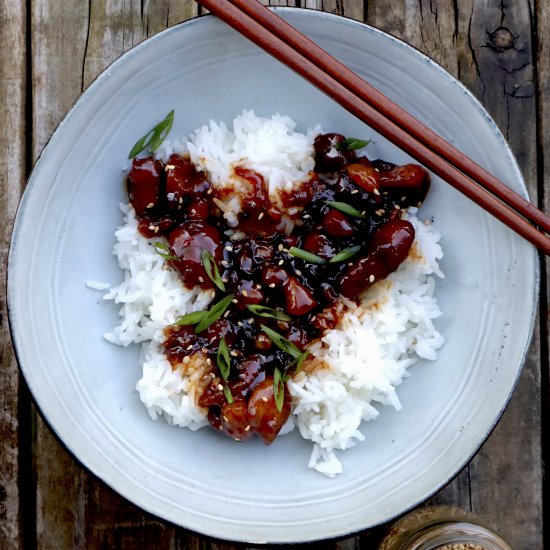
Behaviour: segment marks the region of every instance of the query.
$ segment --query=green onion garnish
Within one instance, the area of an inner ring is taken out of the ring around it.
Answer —
[[[357,150],[367,146],[372,140],[362,140],[355,138],[348,138],[343,140],[336,143],[334,147],[338,150]]]
[[[208,276],[218,289],[225,292],[225,286],[223,281],[220,275],[218,267],[212,254],[208,250],[203,250],[201,254],[201,261],[206,272]]]
[[[325,263],[325,260],[314,254],[301,249],[296,247],[292,247],[288,250],[290,254],[309,263],[321,264]]]
[[[276,405],[278,411],[281,412],[283,407],[284,401],[284,383],[283,378],[279,369],[275,367],[274,375],[273,392]]]
[[[302,353],[294,344],[275,331],[268,327],[262,324],[260,326],[267,336],[271,339],[273,343],[283,351],[291,355],[295,359],[299,359]]]
[[[347,260],[356,254],[360,250],[361,246],[355,245],[357,246],[352,246],[341,251],[328,261],[330,263],[334,263],[343,262]]]
[[[165,261],[172,260],[179,261],[179,257],[169,254],[170,250],[169,246],[163,243],[159,242],[155,242],[153,245],[155,249],[155,250]]]
[[[223,390],[227,401],[230,405],[231,404],[234,402],[234,399],[228,386],[224,386]]]
[[[231,359],[228,347],[224,337],[222,338],[219,345],[217,356],[217,365],[223,379],[227,381],[230,373],[231,365]]]
[[[198,324],[195,329],[195,334],[198,334],[214,323],[217,320],[221,317],[233,299],[235,295],[230,294],[218,302],[210,309]]]
[[[174,109],[165,117],[165,119],[158,124],[135,143],[129,154],[128,158],[131,159],[148,147],[151,152],[155,152],[160,146],[171,130],[174,118]]]
[[[192,325],[196,324],[202,321],[208,312],[206,311],[197,311],[178,317],[174,324],[179,326]]]
[[[324,201],[327,205],[340,211],[351,216],[359,218],[365,218],[364,214],[356,209],[352,206],[348,204],[343,202],[331,201]]]
[[[271,318],[282,321],[290,321],[292,318],[283,312],[276,310],[266,306],[258,305],[246,305],[247,309],[255,315],[262,317]]]

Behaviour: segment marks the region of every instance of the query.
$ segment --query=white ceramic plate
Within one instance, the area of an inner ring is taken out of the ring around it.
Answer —
[[[118,492],[145,509],[175,523],[215,537],[252,542],[306,541],[347,534],[383,522],[422,501],[449,480],[479,447],[506,405],[521,367],[533,325],[537,279],[537,258],[534,249],[436,177],[422,216],[433,217],[442,234],[445,256],[442,267],[447,276],[437,290],[444,316],[436,323],[447,341],[436,363],[419,363],[397,392],[404,406],[400,413],[385,407],[377,421],[362,426],[367,440],[341,455],[345,473],[332,480],[306,468],[311,446],[295,434],[278,440],[268,449],[258,439],[240,446],[208,429],[195,433],[150,420],[133,387],[139,377],[138,348],[123,349],[109,344],[101,336],[117,323],[117,309],[83,284],[90,279],[117,283],[122,276],[111,253],[115,228],[122,222],[118,202],[125,199],[121,168],[135,140],[174,107],[177,116],[171,136],[182,136],[209,119],[229,121],[244,108],[254,108],[258,114],[285,113],[296,119],[302,130],[319,122],[326,130],[375,139],[369,154],[403,164],[409,158],[294,74],[210,15],[175,27],[140,44],[109,67],[81,97],[54,134],[33,171],[16,220],[9,265],[9,300],[11,325],[20,365],[36,400],[49,423],[77,458]],[[280,8],[281,15],[520,193],[526,194],[520,172],[507,145],[489,116],[460,83],[418,51],[375,29],[353,21],[313,11]]]

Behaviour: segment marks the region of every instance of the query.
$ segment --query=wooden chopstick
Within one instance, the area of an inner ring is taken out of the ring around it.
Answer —
[[[402,149],[476,203],[545,253],[550,256],[550,238],[539,231],[517,213],[446,160],[430,147],[406,131],[331,75],[322,70],[319,66],[269,30],[234,3],[260,5],[254,0],[196,0],[203,6],[239,32],[320,89],[361,120]]]
[[[233,4],[289,45],[376,109],[472,179],[480,184],[533,223],[548,232],[550,231],[550,218],[523,197],[516,193],[490,173],[410,114],[329,54],[315,43],[266,7],[254,0],[228,0]]]

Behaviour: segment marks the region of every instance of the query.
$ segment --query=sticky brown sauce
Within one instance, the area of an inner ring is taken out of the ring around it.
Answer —
[[[345,138],[338,134],[322,134],[315,139],[316,168],[309,181],[292,193],[283,193],[276,205],[271,201],[262,175],[241,166],[234,167],[235,176],[245,183],[248,190],[242,197],[237,229],[247,237],[233,242],[228,235],[230,229],[219,206],[231,191],[215,189],[202,172],[197,171],[187,158],[173,154],[165,164],[151,157],[134,159],[127,181],[130,200],[136,211],[140,231],[146,238],[165,237],[169,247],[165,252],[168,265],[178,273],[187,288],[198,286],[213,293],[212,305],[232,294],[233,299],[223,315],[197,334],[197,325],[171,326],[165,329],[164,352],[172,365],[192,377],[192,391],[199,406],[207,410],[210,425],[237,440],[247,439],[256,433],[268,444],[272,442],[290,414],[290,398],[284,384],[280,386],[284,399],[277,404],[274,377],[276,371],[292,376],[298,367],[295,356],[274,343],[261,326],[270,328],[300,351],[338,324],[345,312],[341,297],[357,302],[369,287],[397,269],[408,255],[414,240],[414,226],[401,218],[401,210],[422,203],[428,191],[430,180],[427,172],[418,165],[397,166],[336,148]],[[218,349],[223,338],[230,353],[230,375],[224,380],[218,366]],[[217,288],[205,268],[203,252],[208,251],[219,272],[225,290]],[[248,307],[257,305],[265,306],[290,318],[283,320],[256,315]],[[288,252],[293,247],[315,255],[318,264]],[[294,222],[292,233],[287,235],[280,229],[285,216]],[[342,261],[330,261],[344,251],[352,249],[355,253]],[[344,203],[344,211],[334,206],[329,202]]]

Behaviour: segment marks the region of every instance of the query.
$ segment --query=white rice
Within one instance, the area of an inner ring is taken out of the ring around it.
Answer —
[[[335,452],[346,449],[365,439],[359,430],[362,420],[374,420],[380,414],[375,404],[401,408],[395,389],[408,374],[408,368],[421,358],[435,360],[443,340],[431,321],[441,314],[434,296],[434,276],[443,277],[437,262],[442,256],[439,233],[431,225],[418,222],[415,209],[411,208],[406,215],[416,229],[416,239],[408,259],[388,279],[373,286],[365,296],[360,307],[350,309],[336,328],[310,346],[311,355],[301,372],[287,384],[292,397],[292,415],[282,432],[287,433],[296,425],[301,436],[312,441],[313,447],[309,467],[331,477],[342,472],[342,465]],[[184,288],[179,276],[169,268],[151,245],[160,238],[149,240],[139,234],[134,211],[129,205],[122,205],[124,224],[115,234],[117,241],[113,251],[124,274],[124,281],[109,291],[104,298],[120,304],[121,323],[105,336],[110,342],[126,346],[132,343],[142,343],[143,374],[137,385],[138,394],[154,420],[160,416],[170,423],[195,430],[207,425],[206,412],[196,405],[196,395],[200,391],[201,363],[174,370],[162,353],[163,329],[181,315],[206,308],[212,298],[212,293]],[[309,178],[309,171],[313,169],[313,137],[322,130],[318,127],[305,134],[294,132],[295,124],[291,119],[277,115],[269,119],[256,117],[253,112],[245,112],[233,121],[232,132],[222,123],[211,123],[194,132],[186,142],[166,142],[158,155],[165,161],[172,152],[189,155],[198,168],[205,170],[215,186],[235,185],[230,168],[243,163],[264,176],[274,203],[280,190],[291,190]],[[236,221],[239,205],[236,199],[224,215]],[[88,285],[101,290],[102,284],[91,280]]]

